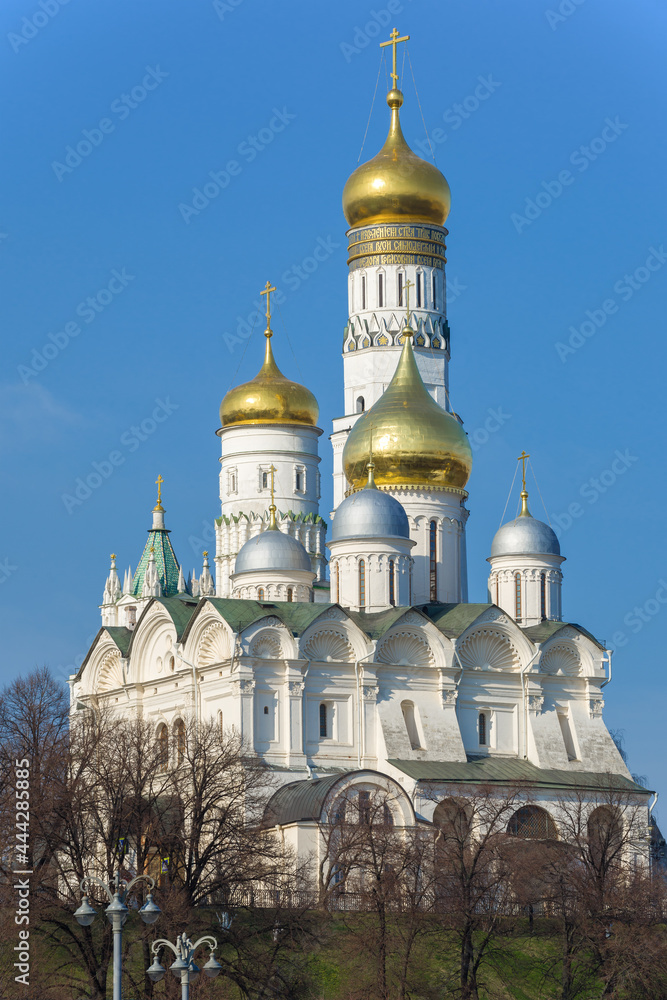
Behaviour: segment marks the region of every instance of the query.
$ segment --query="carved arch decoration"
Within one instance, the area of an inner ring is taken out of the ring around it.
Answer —
[[[520,669],[521,662],[519,654],[511,639],[501,630],[484,628],[477,630],[465,638],[458,650],[458,655],[463,668],[479,670],[516,671]]]
[[[99,665],[97,672],[96,685],[96,689],[95,693],[102,694],[120,688],[124,686],[124,681],[121,657],[118,651],[111,650],[105,654]]]
[[[275,629],[267,628],[262,630],[252,638],[249,648],[249,654],[254,657],[271,659],[284,656],[280,633]]]
[[[376,660],[383,663],[400,666],[428,667],[434,665],[434,655],[429,643],[421,636],[411,631],[403,630],[393,632],[383,640],[378,649]]]
[[[581,673],[582,663],[577,651],[568,644],[564,643],[557,643],[552,645],[543,653],[540,664],[541,672],[548,674],[560,674],[568,676],[576,676]]]
[[[231,657],[231,642],[226,628],[221,623],[213,623],[205,628],[199,639],[196,661],[201,668],[225,661]]]
[[[355,653],[352,645],[346,635],[341,630],[334,628],[320,628],[308,637],[301,647],[301,651],[308,659],[319,662],[349,662],[355,660]]]

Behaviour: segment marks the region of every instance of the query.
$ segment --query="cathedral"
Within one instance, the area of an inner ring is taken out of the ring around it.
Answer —
[[[267,281],[264,356],[255,378],[227,392],[220,406],[219,515],[216,520],[215,556],[204,552],[201,574],[186,577],[172,544],[162,501],[162,476],[143,554],[121,582],[113,555],[101,603],[102,625],[78,673],[70,678],[72,714],[99,703],[153,722],[157,740],[177,732],[185,718],[213,720],[237,732],[272,771],[276,786],[265,817],[302,853],[315,849],[317,830],[338,797],[387,791],[400,825],[435,822],[444,803],[471,788],[521,782],[530,788],[532,836],[558,836],[558,801],[571,792],[594,800],[599,787],[614,787],[648,808],[648,791],[634,783],[603,719],[604,688],[611,678],[611,654],[586,628],[563,618],[561,549],[553,529],[531,514],[523,454],[520,511],[490,538],[487,600],[471,604],[467,590],[466,528],[472,453],[462,419],[451,407],[449,388],[450,334],[446,310],[446,242],[451,189],[440,170],[411,151],[402,133],[396,55],[399,34],[394,30],[392,87],[387,95],[389,128],[381,151],[351,173],[342,195],[348,230],[348,320],[342,337],[343,399],[331,433],[334,509],[327,524],[320,514],[320,438],[317,401],[311,391],[283,373],[285,351],[271,329],[271,284]]]

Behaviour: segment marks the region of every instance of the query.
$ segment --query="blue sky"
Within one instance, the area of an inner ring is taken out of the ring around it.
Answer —
[[[239,337],[268,277],[286,292],[276,326],[275,355],[286,374],[306,381],[320,402],[325,516],[331,505],[329,427],[342,408],[341,338],[346,316],[345,227],[340,192],[359,155],[379,66],[378,42],[395,26],[412,35],[409,48],[426,125],[435,137],[436,160],[452,187],[448,265],[452,338],[451,394],[475,447],[468,534],[471,600],[485,600],[488,550],[503,511],[519,452],[527,449],[565,556],[564,615],[616,646],[613,683],[605,689],[607,724],[624,731],[632,769],[662,785],[667,577],[664,553],[664,307],[667,282],[664,49],[667,10],[655,0],[634,4],[615,0],[491,3],[480,0],[274,4],[258,0],[175,2],[6,0],[0,12],[1,75],[5,95],[0,256],[4,273],[0,440],[4,487],[0,574],[5,680],[46,662],[63,678],[79,663],[95,631],[110,551],[135,567],[143,548],[158,471],[165,477],[164,498],[176,553],[187,568],[201,566],[201,536],[217,513],[218,405],[230,385],[252,376],[260,365],[261,331]],[[424,141],[424,128],[407,66],[402,126],[412,145]],[[379,149],[387,127],[383,72],[363,157]],[[96,468],[102,482],[79,504],[66,499]],[[300,267],[318,245],[327,247],[315,271]],[[532,512],[545,516],[532,482]],[[214,197],[192,201],[205,184]]]

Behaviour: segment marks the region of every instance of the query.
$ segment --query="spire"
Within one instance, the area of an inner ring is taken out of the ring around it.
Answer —
[[[147,566],[144,577],[141,596],[144,597],[161,597],[163,592],[157,569],[155,558],[155,549],[151,547]]]
[[[160,590],[160,596],[172,596],[177,593],[179,565],[169,537],[170,532],[165,527],[165,510],[162,504],[161,490],[164,480],[160,474],[156,481],[158,488],[157,502],[152,511],[152,525],[140,560],[128,591],[135,596],[144,596],[144,584],[152,554],[152,560]],[[148,596],[157,596],[152,593],[156,586],[152,583],[148,585],[151,592]]]
[[[112,553],[110,557],[111,561],[110,571],[105,584],[105,587],[102,604],[114,604],[120,597],[122,592],[116,568],[116,555]]]
[[[123,585],[123,595],[131,593],[132,576],[131,567],[128,567],[124,574]]]
[[[200,594],[200,585],[197,579],[196,574],[194,568],[189,576],[189,588],[190,592],[193,597],[198,597]]]
[[[199,583],[199,596],[202,597],[215,596],[215,589],[213,579],[209,569],[208,552],[204,550],[203,555],[203,568]]]
[[[522,462],[522,490],[520,495],[521,497],[522,505],[519,517],[532,517],[529,511],[527,502],[528,500],[528,493],[526,489],[526,478],[525,474],[526,468],[526,461],[530,456],[523,449],[522,453],[517,460]]]
[[[182,594],[187,593],[187,590],[183,572],[182,565],[179,569],[179,574],[177,586],[177,593]]]

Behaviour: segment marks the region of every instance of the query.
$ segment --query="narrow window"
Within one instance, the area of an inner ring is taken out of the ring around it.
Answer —
[[[384,305],[384,274],[380,273],[378,276],[378,307],[382,308]]]
[[[263,602],[265,599],[265,593],[264,588],[258,588],[257,597],[258,601]]]
[[[224,732],[223,721],[223,715],[222,710],[218,710],[217,716],[218,720],[219,734],[222,736]]]
[[[479,713],[479,746],[487,746],[487,720],[486,713]]]
[[[396,603],[395,598],[395,564],[394,560],[389,560],[389,603],[394,607]]]
[[[232,493],[236,492],[236,474],[231,472],[230,477],[230,493]]]
[[[403,296],[404,280],[404,276],[402,272],[398,272],[398,306],[401,307],[403,306]]]
[[[263,714],[268,716],[269,714],[269,708],[268,706],[264,706],[263,710]]]
[[[361,279],[361,305],[363,310],[367,309],[366,308],[366,276],[362,274]]]
[[[423,291],[423,272],[418,272],[416,276],[416,303],[417,307],[422,307]]]
[[[164,723],[159,726],[157,735],[158,739],[159,756],[160,764],[160,770],[164,772],[168,769],[169,755],[169,740],[167,727]]]
[[[185,725],[182,720],[178,720],[175,726],[176,745],[177,755],[177,761],[178,765],[182,765],[184,760],[186,745],[186,736]]]
[[[433,273],[432,278],[432,296],[433,310],[437,309],[437,282],[436,275],[437,274]]]
[[[288,589],[287,587],[287,601],[289,602],[293,602],[293,588],[289,587]]]
[[[430,601],[437,601],[437,525],[435,521],[431,521],[429,528],[429,581]]]
[[[515,617],[517,620],[521,618],[522,614],[522,605],[521,582],[521,575],[517,572],[515,575]]]
[[[363,413],[365,410],[365,401],[363,396],[359,396],[356,401],[356,413]]]
[[[263,473],[262,471],[262,488],[267,490],[268,486],[268,472],[264,471]]]
[[[360,608],[365,608],[366,604],[366,592],[365,569],[365,560],[361,559],[359,563],[359,604]]]
[[[499,577],[500,576],[496,575],[495,584],[495,603],[498,607],[499,603]]]
[[[541,615],[542,619],[546,619],[546,574],[541,572],[540,579],[540,597]]]
[[[327,738],[328,734],[328,718],[327,707],[325,703],[321,703],[319,707],[319,724],[320,738]]]
[[[414,704],[410,701],[405,701],[401,703],[401,708],[407,733],[410,743],[412,749],[422,749],[422,745],[418,728]]]
[[[359,819],[360,824],[365,825],[369,825],[370,821],[370,791],[360,791],[358,797]]]
[[[340,566],[338,560],[335,565],[335,571],[336,593],[336,601],[339,602],[340,600]]]

